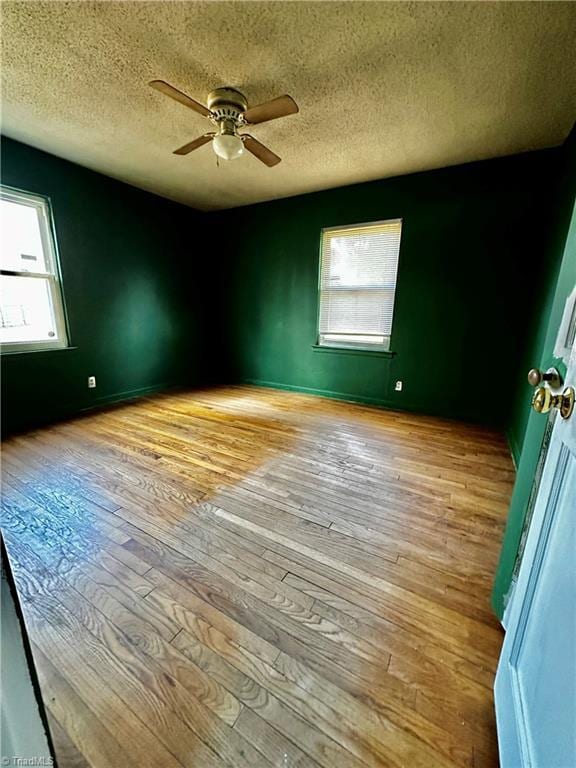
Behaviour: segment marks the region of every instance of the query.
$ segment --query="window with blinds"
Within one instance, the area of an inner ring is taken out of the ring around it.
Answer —
[[[398,219],[349,227],[328,228],[322,231],[320,282],[319,331],[318,342],[320,346],[359,347],[389,350],[392,325],[402,221]]]

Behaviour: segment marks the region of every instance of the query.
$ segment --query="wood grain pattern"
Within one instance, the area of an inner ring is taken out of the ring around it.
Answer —
[[[81,766],[277,766],[281,768],[467,767],[497,765],[492,686],[502,633],[489,608],[489,594],[514,474],[503,437],[488,428],[251,387],[229,387],[156,396],[11,438],[3,445],[3,528],[32,643],[61,768]]]

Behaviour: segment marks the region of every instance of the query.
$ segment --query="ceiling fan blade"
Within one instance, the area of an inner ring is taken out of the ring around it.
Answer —
[[[262,162],[269,167],[272,167],[281,162],[281,158],[274,153],[260,142],[248,134],[244,134],[242,137],[246,149]]]
[[[148,84],[153,88],[195,111],[205,117],[210,117],[212,113],[208,108],[203,105],[172,86],[163,80],[153,80]]]
[[[293,114],[298,113],[299,109],[296,103],[292,97],[288,95],[283,95],[272,100],[248,109],[243,116],[248,124],[256,124],[276,119]]]
[[[216,133],[208,133],[184,145],[173,152],[173,154],[180,155],[186,155],[196,149],[211,141],[215,134]]]

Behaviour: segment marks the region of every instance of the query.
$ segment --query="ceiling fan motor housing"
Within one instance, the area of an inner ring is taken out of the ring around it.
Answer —
[[[208,106],[215,116],[216,122],[221,122],[229,127],[231,123],[237,125],[241,123],[243,114],[247,109],[247,101],[244,95],[235,89],[226,87],[217,89],[211,92],[208,97]]]

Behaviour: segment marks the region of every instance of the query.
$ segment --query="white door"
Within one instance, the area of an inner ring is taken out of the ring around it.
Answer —
[[[523,558],[509,612],[508,624],[495,682],[495,695],[501,768],[576,768],[576,408],[571,417],[563,420],[557,412]],[[576,345],[574,342],[565,383],[576,388]]]

